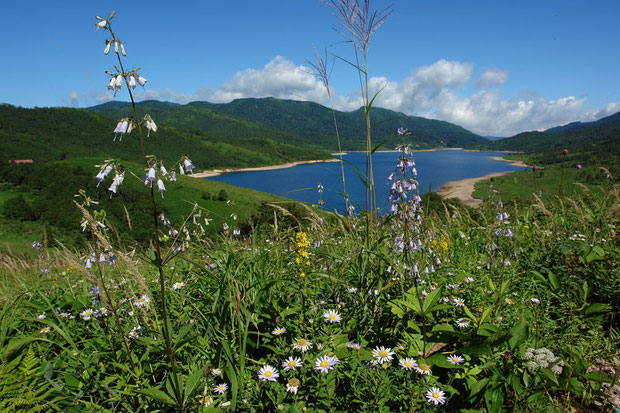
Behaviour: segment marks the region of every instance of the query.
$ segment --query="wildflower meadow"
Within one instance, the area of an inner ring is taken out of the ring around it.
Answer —
[[[393,131],[399,157],[388,180],[373,178],[370,114],[374,97],[368,94],[368,50],[372,36],[393,10],[371,11],[368,1],[331,0],[326,2],[341,20],[359,59],[350,66],[361,75],[367,130],[367,169],[356,171],[368,189],[365,201],[348,199],[343,177],[343,199],[348,215],[333,214],[321,208],[322,184],[317,183],[316,205],[300,205],[295,212],[275,205],[267,223],[244,229],[231,215],[216,236],[204,235],[210,212],[188,204],[185,220],[170,219],[160,207],[161,198],[175,197],[175,186],[197,167],[187,155],[169,164],[149,155],[149,138],[158,132],[157,119],[137,111],[135,104],[109,135],[119,145],[138,139],[142,147],[141,171],[119,159],[102,159],[94,169],[92,187],[104,188],[107,197],[119,196],[128,180],[139,181],[150,200],[145,218],[152,227],[151,240],[140,247],[126,247],[87,187],[77,192],[73,206],[82,213],[81,228],[90,237],[87,249],[49,248],[42,235],[33,233],[32,248],[38,258],[30,263],[3,262],[0,319],[0,411],[125,412],[207,412],[211,411],[286,412],[608,412],[618,407],[618,310],[620,288],[618,242],[619,188],[612,177],[595,189],[536,199],[528,203],[502,202],[498,193],[489,195],[479,209],[445,204],[433,208],[421,196],[414,153],[408,143],[416,137],[404,128]],[[114,30],[115,13],[93,22],[105,41],[103,51],[111,60],[103,82],[112,94],[127,93],[133,104],[135,88],[148,87],[147,69],[129,67],[130,50]],[[390,187],[390,211],[377,212],[374,186]],[[326,69],[318,72],[329,88]],[[315,68],[325,67],[320,57]]]

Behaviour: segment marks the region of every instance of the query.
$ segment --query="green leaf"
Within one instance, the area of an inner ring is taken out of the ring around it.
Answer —
[[[611,307],[610,305],[603,303],[594,303],[587,307],[584,314],[589,315],[608,311]]]
[[[552,290],[556,291],[559,290],[560,285],[557,277],[553,272],[549,271],[548,270],[548,274],[549,282],[552,288]]]
[[[177,405],[174,401],[169,395],[162,391],[156,388],[152,387],[148,387],[141,390],[136,390],[140,393],[159,401],[170,406]]]
[[[437,303],[440,297],[441,288],[436,288],[436,289],[430,292],[425,298],[423,302],[423,313],[426,314],[431,306],[432,306]]]
[[[510,332],[512,336],[509,340],[510,350],[512,351],[526,340],[528,333],[528,324],[526,320],[521,320],[518,324],[511,329]]]
[[[490,378],[484,378],[474,383],[470,386],[469,387],[470,393],[469,398],[472,399],[476,398],[485,388],[489,382]]]
[[[190,374],[185,384],[184,401],[185,405],[192,395],[192,394],[197,387],[201,380],[204,375],[204,368],[198,366],[194,371],[194,372]]]

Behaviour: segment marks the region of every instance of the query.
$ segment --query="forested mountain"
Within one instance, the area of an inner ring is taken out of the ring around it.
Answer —
[[[332,110],[316,103],[272,98],[248,99],[238,99],[226,104],[216,104],[208,102],[193,102],[186,105],[164,104],[154,101],[145,101],[138,104],[142,111],[147,111],[166,124],[192,127],[224,136],[226,132],[230,138],[242,137],[251,132],[275,139],[296,142],[302,141],[333,150],[337,149]],[[412,132],[411,142],[419,148],[425,148],[442,146],[453,147],[470,147],[487,142],[485,138],[479,136],[451,123],[411,116],[381,108],[372,108],[371,113],[371,122],[373,126],[373,143],[377,143],[395,136],[397,128],[404,127]],[[365,125],[363,108],[350,112],[335,111],[343,150],[365,149]],[[122,103],[115,102],[88,108],[94,111],[113,117],[126,116]]]
[[[41,108],[29,109],[0,104],[0,159],[5,162],[9,159],[34,159],[38,161],[47,161],[81,157],[121,158],[134,160],[142,158],[137,131],[125,137],[122,142],[113,142],[114,130],[118,120],[84,109],[60,108]],[[172,104],[158,102],[148,109],[154,109],[150,114],[155,118],[159,126],[158,132],[146,137],[147,153],[155,155],[169,163],[174,162],[184,155],[188,155],[199,168],[257,166],[282,163],[294,160],[329,159],[329,151],[301,142],[297,144],[269,138],[264,127],[248,122],[234,123],[227,121],[230,128],[238,127],[243,133],[234,140],[229,139],[232,132],[223,129],[221,133],[212,133],[190,127],[170,126],[156,117],[156,111]],[[133,114],[127,109],[113,109],[112,107],[123,107],[122,103],[106,104],[113,110],[122,110],[125,117]],[[216,114],[216,118],[229,116],[224,114]]]
[[[584,123],[578,122],[549,129],[543,132],[526,132],[507,138],[501,139],[485,145],[480,148],[496,150],[508,150],[532,153],[536,153],[536,159],[542,163],[552,163],[559,162],[563,159],[561,153],[566,148],[569,153],[568,158],[583,162],[588,161],[610,166],[616,165],[620,157],[620,112],[593,122]]]

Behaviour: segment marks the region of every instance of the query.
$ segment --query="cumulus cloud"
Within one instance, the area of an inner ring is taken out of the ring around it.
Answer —
[[[575,121],[591,121],[620,111],[620,102],[611,103],[603,108],[589,109],[585,107],[586,98],[569,96],[552,99],[529,92],[523,92],[509,98],[503,98],[499,87],[508,79],[508,72],[500,68],[487,68],[479,78],[472,79],[474,64],[442,59],[434,63],[412,69],[406,77],[398,81],[382,76],[369,78],[370,93],[380,92],[373,105],[406,113],[452,122],[481,135],[500,136],[509,136],[528,130],[541,130]],[[238,72],[217,88],[202,87],[191,93],[180,93],[172,89],[157,90],[149,88],[136,90],[136,96],[138,100],[152,99],[172,101],[182,104],[201,100],[224,103],[240,98],[257,97],[273,97],[298,100],[309,100],[328,105],[328,96],[323,84],[304,65],[297,65],[281,56],[276,56],[261,69],[249,68]],[[333,104],[336,109],[347,111],[358,109],[362,104],[361,93],[338,94],[332,88]],[[99,91],[81,95],[73,91],[67,96],[71,105],[77,106],[86,102],[102,103],[112,99],[112,94]],[[479,90],[469,94],[465,93],[468,85],[478,86]]]
[[[499,68],[492,68],[486,70],[475,82],[476,86],[480,87],[484,87],[497,86],[504,84],[508,78],[509,74],[508,72]]]

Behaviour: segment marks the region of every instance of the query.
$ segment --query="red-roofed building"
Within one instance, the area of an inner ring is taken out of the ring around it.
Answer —
[[[31,159],[13,159],[15,160],[10,160],[7,162],[12,163],[17,163],[15,164],[25,163],[30,164],[28,163],[33,163],[35,162]]]

